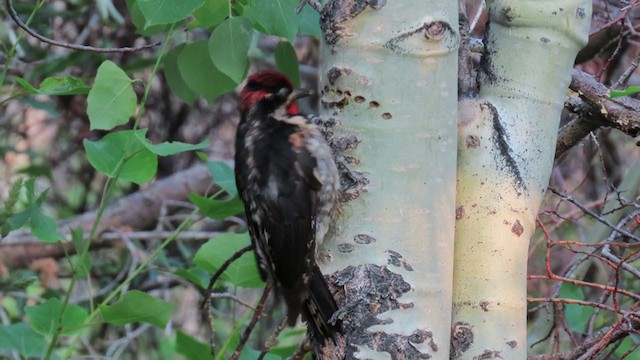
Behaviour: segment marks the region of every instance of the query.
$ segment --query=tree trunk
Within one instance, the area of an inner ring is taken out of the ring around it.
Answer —
[[[457,57],[459,41],[457,2],[440,1],[329,0],[324,6],[321,19],[325,40],[321,58],[321,115],[329,121],[327,131],[340,162],[345,198],[331,239],[320,249],[323,271],[328,274],[340,305],[345,337],[337,345],[315,350],[326,358],[393,359],[445,358],[526,359],[526,271],[528,242],[535,228],[535,219],[550,175],[559,118],[575,54],[586,41],[592,5],[586,0],[540,1],[493,1],[479,80],[479,97],[458,100]]]
[[[575,57],[580,48],[586,44],[591,16],[591,1],[493,1],[489,9],[490,21],[485,40],[485,49],[481,63],[479,80],[480,98],[460,100],[460,127],[458,149],[458,177],[453,309],[453,340],[452,357],[466,359],[483,358],[525,359],[527,354],[526,331],[526,273],[529,241],[535,229],[535,220],[546,190],[553,163],[558,125]]]
[[[454,229],[457,114],[457,66],[458,29],[456,2],[405,0],[384,2],[350,1],[331,1],[324,5],[322,24],[326,39],[321,56],[321,116],[337,120],[332,141],[340,155],[344,189],[346,194],[333,238],[321,252],[325,261],[322,268],[339,290],[337,297],[341,306],[346,341],[337,349],[325,349],[324,357],[372,359],[397,358],[448,358],[450,328]]]

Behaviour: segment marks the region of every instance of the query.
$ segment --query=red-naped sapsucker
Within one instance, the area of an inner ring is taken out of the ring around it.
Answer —
[[[261,71],[250,76],[240,95],[241,120],[238,127],[236,141],[235,170],[237,186],[244,204],[250,235],[262,278],[274,287],[278,295],[284,298],[287,308],[288,325],[294,325],[300,313],[307,323],[310,331],[321,344],[328,338],[335,340],[340,325],[329,321],[338,308],[316,263],[316,250],[326,234],[339,194],[339,175],[330,149],[317,126],[311,123],[300,113],[294,100],[309,95],[309,91],[294,89],[290,80],[281,73],[273,71]]]

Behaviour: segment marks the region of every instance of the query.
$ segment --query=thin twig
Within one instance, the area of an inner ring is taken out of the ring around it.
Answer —
[[[549,188],[549,190],[558,196],[570,202],[579,208],[585,213],[591,216],[596,220],[611,228],[613,230],[625,236],[638,242],[640,242],[640,238],[634,235],[623,229],[617,227],[606,219],[605,219],[584,206],[574,199],[572,196],[564,194],[553,188]]]
[[[230,293],[212,293],[209,298],[219,298],[228,299],[232,300],[245,307],[254,311],[258,310],[253,306],[245,302],[239,298],[237,296]]]
[[[253,329],[262,315],[269,295],[271,290],[271,286],[267,284],[258,303],[257,309],[254,313],[251,319],[249,325],[245,329],[241,337],[234,353],[230,358],[230,360],[237,360],[242,352],[243,349],[246,344]]]
[[[620,310],[600,303],[589,301],[565,298],[555,298],[549,297],[547,298],[528,298],[527,301],[529,303],[554,303],[567,304],[578,305],[588,307],[592,307],[602,309],[613,313],[617,313],[624,316],[631,316],[635,320],[639,319],[638,314],[631,311]]]
[[[125,328],[126,330],[125,336],[114,341],[109,345],[106,352],[107,358],[111,359],[114,358],[119,358],[122,353],[127,346],[137,337],[145,333],[147,329],[149,329],[151,325],[145,323],[136,329],[132,331]]]
[[[162,44],[159,42],[138,47],[105,48],[100,48],[76,44],[72,44],[51,39],[44,36],[36,32],[20,19],[16,11],[13,6],[12,0],[5,0],[5,3],[10,16],[17,25],[30,35],[45,43],[47,43],[56,46],[82,51],[87,51],[101,53],[124,53],[135,52],[151,48]]]
[[[239,250],[228,259],[226,260],[212,277],[205,292],[204,298],[201,304],[201,307],[203,310],[208,303],[211,296],[212,290],[215,284],[218,279],[227,269],[232,263],[238,259],[245,253],[252,250],[252,246],[250,245]]]
[[[311,337],[308,333],[307,335],[304,339],[298,350],[291,356],[290,360],[303,360],[306,354],[310,352],[312,349],[312,344]]]
[[[628,82],[628,81],[632,74],[633,74],[640,64],[640,54],[638,54],[635,59],[634,59],[630,65],[619,78],[613,86],[611,86],[611,89],[619,89]]]
[[[296,9],[296,14],[300,14],[304,7],[308,4],[319,13],[322,11],[322,6],[319,2],[318,0],[300,0],[300,2]]]
[[[640,270],[631,265],[622,259],[619,258],[610,251],[610,246],[613,245],[613,240],[616,236],[615,230],[609,237],[606,241],[606,245],[602,248],[601,252],[604,257],[609,260],[615,262],[633,275],[640,279]],[[640,210],[638,210],[633,212],[626,216],[619,222],[618,227],[624,226],[630,221],[636,218],[640,214]]]
[[[99,234],[98,241],[111,241],[122,240],[124,235],[131,239],[146,241],[160,239],[165,239],[173,235],[173,231],[133,231],[129,232],[115,231],[109,231]],[[219,231],[184,231],[175,238],[178,240],[207,240],[216,237],[222,233]],[[40,245],[42,242],[32,238],[29,234],[28,237],[23,238],[18,236],[11,238],[6,238],[7,241],[1,245]],[[65,236],[64,242],[71,241],[71,234]],[[82,235],[87,236],[90,232],[86,232]],[[185,215],[187,218],[189,215]]]
[[[277,344],[277,339],[279,335],[286,327],[288,322],[288,318],[286,316],[280,323],[274,332],[265,343],[265,348],[261,353],[257,360],[263,360],[264,358],[268,353],[271,348]]]

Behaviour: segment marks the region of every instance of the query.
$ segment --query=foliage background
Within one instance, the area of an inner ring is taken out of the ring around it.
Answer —
[[[183,0],[179,1],[131,0],[13,1],[15,9],[34,31],[54,40],[103,48],[161,44],[136,52],[93,53],[49,45],[24,34],[11,19],[6,8],[1,9],[0,36],[2,75],[0,82],[0,226],[13,232],[0,245],[0,357],[66,357],[72,355],[96,355],[118,358],[209,358],[209,342],[215,343],[217,358],[228,358],[234,352],[260,298],[261,286],[251,254],[246,254],[221,278],[211,308],[213,335],[207,324],[209,315],[198,306],[209,278],[233,252],[249,244],[229,165],[237,120],[237,90],[247,72],[275,67],[306,88],[317,88],[316,64],[320,40],[319,16],[309,5],[296,17],[297,0]],[[539,219],[539,231],[531,243],[530,271],[530,342],[533,354],[561,353],[603,337],[600,331],[629,326],[632,331],[603,345],[603,353],[615,359],[640,355],[637,322],[627,324],[619,309],[636,313],[640,298],[618,296],[618,289],[640,294],[637,271],[621,270],[599,252],[612,231],[570,201],[575,201],[633,234],[640,223],[637,198],[640,179],[639,149],[631,138],[615,130],[601,128],[557,159],[550,186],[562,195],[549,192]],[[638,2],[595,1],[590,47],[583,51],[576,67],[595,75],[605,85],[611,86],[638,60]],[[112,214],[106,211],[100,226],[78,220],[93,209],[102,209],[134,194],[146,194],[154,199],[130,208],[125,221],[110,222]],[[284,312],[268,303],[266,315],[260,322],[240,358],[255,359]],[[180,186],[193,165],[214,177],[188,198],[164,200],[166,188],[153,186],[165,182],[168,188]],[[282,359],[296,351],[304,329],[285,330],[266,359]],[[466,2],[474,37],[482,38],[486,12],[476,0]],[[622,246],[611,251],[638,270],[638,251]],[[54,230],[54,220],[68,220],[78,228],[70,245],[59,241],[71,231],[68,225]],[[627,85],[639,85],[639,72],[633,68]],[[317,98],[302,104],[305,110],[313,113]],[[564,279],[538,276],[550,270]],[[27,227],[37,238],[18,232]],[[147,133],[125,131],[145,128]],[[563,122],[573,120],[568,111]],[[633,189],[620,194],[618,188]]]

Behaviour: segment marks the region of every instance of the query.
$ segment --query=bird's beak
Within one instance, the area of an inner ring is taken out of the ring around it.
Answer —
[[[290,103],[300,98],[306,97],[314,94],[315,93],[311,90],[303,89],[296,89],[291,92],[292,93],[288,96],[287,103]]]

